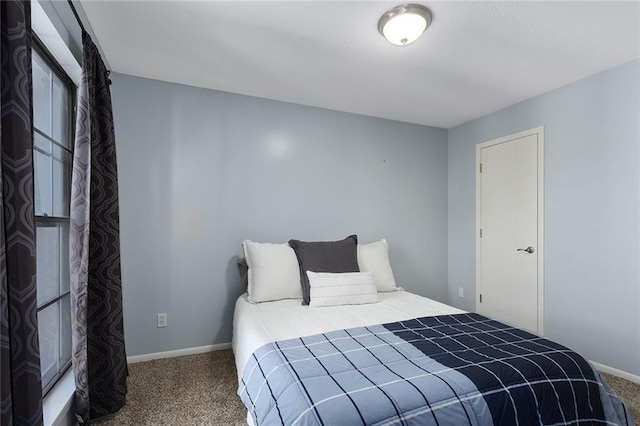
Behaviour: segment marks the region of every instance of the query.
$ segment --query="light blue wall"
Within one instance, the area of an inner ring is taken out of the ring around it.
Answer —
[[[584,353],[590,359],[635,374],[640,375],[640,178],[639,61],[635,61],[449,130],[437,129],[113,74],[112,86],[119,161],[125,318],[128,354],[134,355],[230,341],[233,301],[242,291],[234,266],[243,239],[283,242],[292,237],[304,239],[337,239],[355,231],[364,243],[386,237],[391,245],[391,261],[399,283],[409,290],[473,311],[475,296],[475,144],[537,126],[545,126],[545,295],[546,335]],[[157,312],[169,313],[169,328],[157,330],[154,320]],[[458,287],[465,288],[465,298],[458,298]]]
[[[640,157],[640,120],[639,101],[640,61],[634,61],[451,129],[448,134],[449,220],[448,274],[449,282],[449,303],[464,309],[473,310],[475,297],[475,144],[538,126],[545,126],[545,326],[547,336],[579,351],[592,360],[640,376]],[[458,287],[464,287],[465,298],[458,298]]]
[[[243,292],[235,266],[244,239],[266,242],[285,242],[291,238],[311,240],[339,239],[356,232],[363,243],[388,238],[391,262],[398,284],[411,291],[447,302],[447,130],[307,107],[115,74],[112,87],[119,173],[124,321],[128,356],[230,341],[234,301]],[[156,329],[156,313],[168,312],[168,328]]]

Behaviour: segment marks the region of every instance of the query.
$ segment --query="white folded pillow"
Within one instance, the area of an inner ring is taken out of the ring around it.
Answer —
[[[374,303],[378,302],[378,296],[374,279],[374,274],[370,272],[323,273],[319,273],[307,271],[307,275],[309,279],[310,291],[310,307]]]
[[[374,273],[374,278],[377,291],[382,292],[398,291],[391,267],[388,254],[388,244],[385,238],[380,241],[368,244],[358,244],[357,249],[357,257],[360,271],[370,271]]]
[[[253,242],[245,239],[242,244],[245,258],[248,266],[248,300],[253,303],[286,299],[295,299],[302,298],[298,261],[295,252],[287,243],[279,244]]]

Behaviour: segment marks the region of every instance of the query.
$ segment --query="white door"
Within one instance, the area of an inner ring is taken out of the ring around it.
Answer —
[[[538,333],[542,333],[542,311],[541,240],[541,192],[542,132],[540,128],[530,131],[478,145],[479,211],[479,233],[478,310],[482,314],[505,321]]]

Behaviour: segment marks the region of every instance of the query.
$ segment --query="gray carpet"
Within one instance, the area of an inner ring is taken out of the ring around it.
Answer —
[[[138,363],[130,365],[129,388],[126,406],[115,415],[91,421],[96,425],[133,426],[154,425],[246,425],[246,411],[236,394],[237,384],[236,370],[231,349],[214,352]],[[611,387],[626,403],[636,421],[640,421],[640,385],[604,373],[605,378]]]
[[[129,370],[127,403],[122,410],[114,415],[92,421],[92,425],[136,426],[149,425],[174,425],[178,426],[197,425],[246,425],[246,410],[236,393],[237,385],[237,377],[233,355],[231,349],[201,354],[130,364]]]

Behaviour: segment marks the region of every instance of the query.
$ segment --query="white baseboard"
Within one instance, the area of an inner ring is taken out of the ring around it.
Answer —
[[[127,357],[127,361],[129,364],[134,363],[148,361],[156,359],[170,358],[175,357],[222,350],[231,348],[231,343],[220,343],[222,344],[217,344],[181,349],[147,354],[137,355]]]
[[[611,367],[592,361],[590,361],[596,369],[603,372],[625,379],[630,381],[636,383],[640,384],[640,376],[636,375]]]

